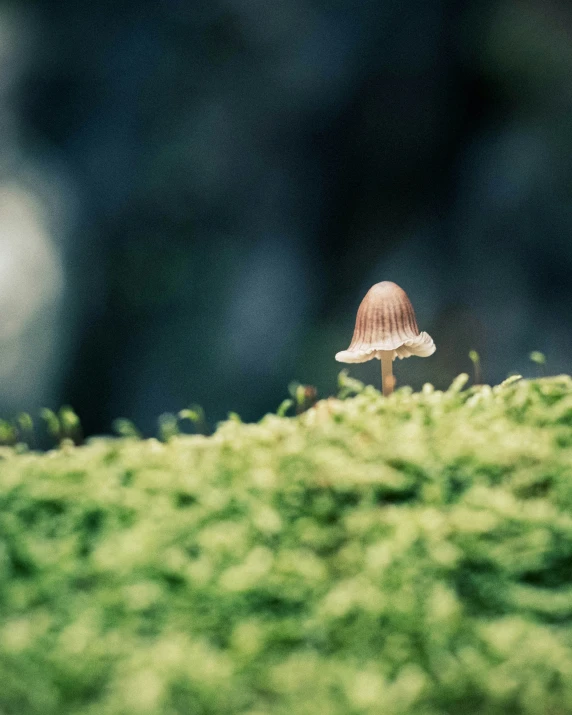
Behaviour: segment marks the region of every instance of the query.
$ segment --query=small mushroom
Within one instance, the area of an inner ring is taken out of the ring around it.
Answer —
[[[392,369],[393,360],[397,357],[401,359],[414,355],[427,357],[434,353],[436,348],[432,338],[425,332],[419,332],[413,308],[406,292],[393,282],[383,281],[372,286],[359,306],[353,337],[349,349],[336,353],[335,358],[338,362],[353,363],[364,362],[377,357],[381,362],[383,395],[388,396],[393,392],[395,381]]]

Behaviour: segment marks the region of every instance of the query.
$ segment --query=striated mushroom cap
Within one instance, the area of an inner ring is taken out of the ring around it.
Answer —
[[[365,362],[373,358],[381,358],[381,352],[391,351],[393,360],[396,356],[401,359],[413,355],[426,357],[434,353],[436,348],[432,338],[425,332],[419,332],[413,308],[406,292],[393,282],[384,281],[374,285],[368,292],[359,306],[353,337],[349,349],[337,353],[335,357],[337,361],[349,363]]]

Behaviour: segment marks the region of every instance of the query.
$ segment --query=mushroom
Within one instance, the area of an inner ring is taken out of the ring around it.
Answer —
[[[405,291],[393,282],[383,281],[372,286],[359,306],[353,337],[349,349],[336,353],[335,358],[338,362],[353,363],[364,362],[377,357],[381,362],[383,396],[389,396],[393,391],[395,383],[392,368],[393,361],[397,356],[401,359],[414,355],[427,357],[434,353],[436,348],[432,338],[425,332],[419,332],[412,305]]]

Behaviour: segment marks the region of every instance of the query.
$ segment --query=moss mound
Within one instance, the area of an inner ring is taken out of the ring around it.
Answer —
[[[226,421],[212,437],[177,436],[168,441],[100,438],[81,448],[67,447],[43,455],[3,449],[0,465],[0,712],[4,715],[178,715],[368,715],[499,714],[562,715],[572,712],[572,379],[563,376],[462,390],[462,376],[444,394],[426,386],[420,394],[402,389],[386,400],[370,387],[347,399],[327,399],[295,419],[270,415],[254,426]]]

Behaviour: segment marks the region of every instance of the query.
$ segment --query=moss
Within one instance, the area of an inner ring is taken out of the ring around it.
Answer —
[[[324,400],[294,419],[270,414],[254,426],[230,419],[210,437],[178,435],[170,428],[167,441],[99,438],[81,447],[65,446],[46,454],[2,449],[0,466],[0,713],[23,715],[247,714],[252,715],[429,715],[466,713],[539,715],[572,713],[572,379],[563,376],[462,390],[462,376],[444,393],[427,386],[418,394],[403,388],[387,399],[349,379],[341,388],[348,398]]]

